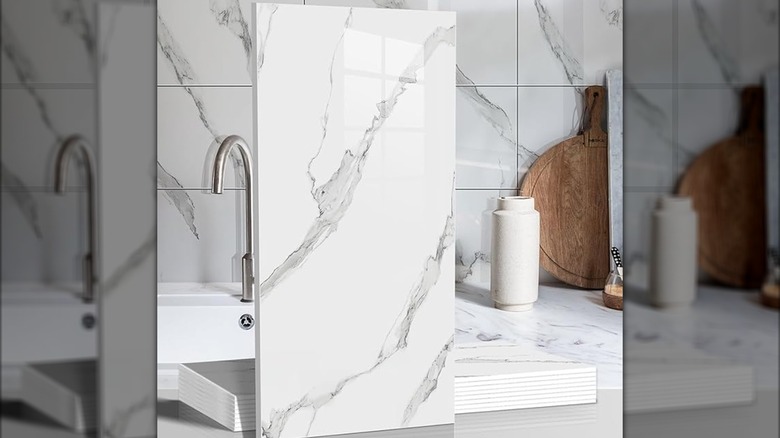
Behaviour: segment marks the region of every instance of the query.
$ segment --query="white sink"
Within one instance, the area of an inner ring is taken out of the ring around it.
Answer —
[[[185,363],[255,358],[255,344],[254,327],[247,329],[241,326],[242,316],[249,315],[253,320],[255,313],[255,303],[241,303],[241,283],[158,283],[157,324],[158,395],[163,398],[176,398],[178,371],[178,364]]]
[[[85,303],[80,299],[81,290],[79,284],[52,285],[29,283],[3,283],[1,292],[2,306],[2,399],[18,399],[20,393],[21,367],[24,363],[58,361],[76,359],[96,358],[97,354],[96,304],[92,303]]]

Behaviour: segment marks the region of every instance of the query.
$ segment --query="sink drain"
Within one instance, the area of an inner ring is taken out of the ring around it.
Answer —
[[[255,322],[253,316],[249,314],[243,314],[239,319],[239,325],[242,329],[247,330],[253,328]]]

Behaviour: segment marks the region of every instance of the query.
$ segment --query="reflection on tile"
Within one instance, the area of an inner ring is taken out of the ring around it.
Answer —
[[[157,229],[158,273],[158,282],[223,282],[240,281],[240,266],[241,258],[244,254],[243,233],[243,190],[227,190],[221,195],[217,195],[195,190],[186,190],[187,194],[192,201],[193,223],[196,236],[191,226],[181,215],[164,191],[158,191],[157,203],[158,209]]]
[[[251,114],[251,88],[189,88],[177,87],[175,88],[159,88],[157,92],[158,121],[157,126],[157,141],[158,161],[165,171],[175,179],[182,188],[200,188],[211,187],[211,164],[220,140],[226,135],[240,135],[251,145],[253,141]],[[225,177],[225,187],[243,187],[243,180],[236,181],[234,167],[228,166]],[[176,187],[175,183],[166,183],[166,179],[158,180],[158,187]]]
[[[50,0],[46,1],[4,0],[2,4],[2,22],[0,26],[2,33],[2,84],[14,83],[39,84],[95,84],[96,41],[96,30],[94,14],[96,0],[87,0],[64,2]]]
[[[646,1],[642,0],[625,0],[625,21],[631,24],[624,28],[625,55],[626,84],[672,84],[674,77],[674,16],[675,0]]]
[[[678,120],[677,125],[679,145],[677,163],[677,172],[683,172],[696,156],[713,145],[735,134],[739,118],[738,97],[737,93],[729,89],[686,89],[678,91]]]
[[[516,188],[516,149],[517,135],[516,124],[517,96],[515,88],[500,88],[458,87],[457,92],[456,108],[457,114],[457,184],[459,188]]]
[[[640,89],[626,88],[624,108],[625,116],[625,147],[624,151],[625,169],[624,183],[626,187],[673,187],[676,176],[673,171],[675,156],[674,129],[674,92],[670,90]]]
[[[4,89],[2,97],[2,128],[1,138],[2,162],[4,166],[12,170],[19,180],[29,187],[53,187],[54,161],[62,140],[69,135],[76,134],[83,135],[94,149],[95,127],[96,129],[95,91],[86,89],[65,90],[49,89]],[[83,179],[79,173],[74,172],[69,178],[69,186],[84,186]]]
[[[259,179],[259,236],[263,250],[259,254],[259,326],[258,333],[260,423],[267,437],[316,436],[453,423],[452,366],[448,357],[453,345],[454,240],[453,195],[455,171],[455,13],[279,6],[273,17],[273,25],[256,83]],[[257,5],[258,23],[267,23],[268,7]],[[303,70],[294,58],[280,55],[294,52],[308,64]],[[301,27],[316,33],[317,39],[300,38]],[[371,307],[371,311],[352,311],[356,303]],[[373,410],[363,410],[367,397],[373,399]],[[371,49],[377,41],[385,49],[379,53]],[[299,323],[321,328],[313,332]]]

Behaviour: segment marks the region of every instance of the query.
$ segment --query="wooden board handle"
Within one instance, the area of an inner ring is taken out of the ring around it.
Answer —
[[[740,112],[740,123],[737,131],[737,135],[761,136],[764,132],[764,89],[760,86],[748,86],[743,89],[741,93]]]
[[[604,113],[606,94],[605,88],[601,86],[590,86],[586,88],[584,95],[585,99],[584,120],[582,130],[585,140],[585,147],[607,147],[607,134],[602,128],[601,124]]]

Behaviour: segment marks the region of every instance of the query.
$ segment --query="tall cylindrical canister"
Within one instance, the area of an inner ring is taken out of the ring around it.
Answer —
[[[538,297],[539,265],[540,215],[534,208],[534,199],[530,197],[519,197],[499,197],[497,203],[497,208],[492,214],[491,265],[491,294],[496,308],[508,311],[529,311]]]
[[[696,297],[697,274],[697,216],[692,207],[691,199],[687,197],[665,196],[658,200],[657,207],[652,216],[649,288],[651,302],[658,307],[675,307],[686,306],[692,303]]]

